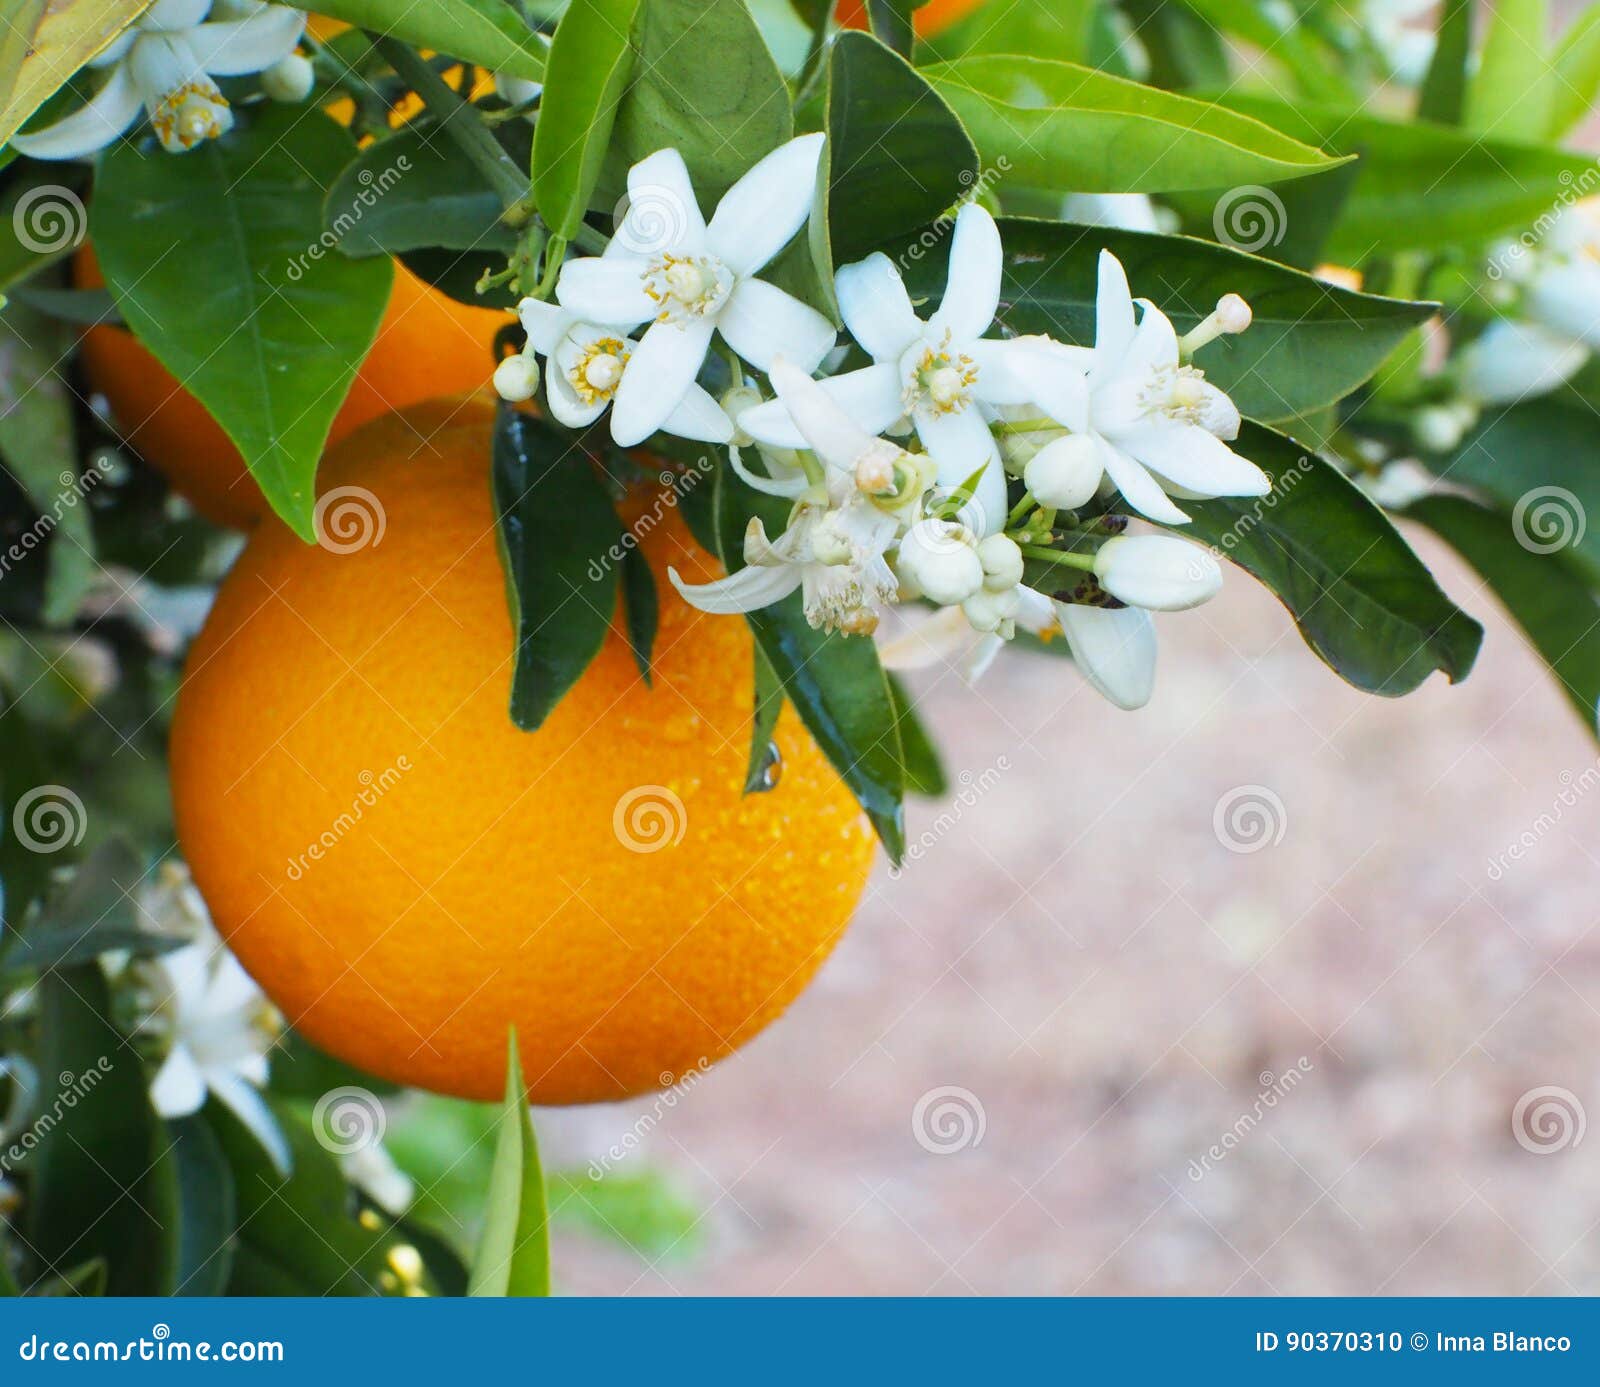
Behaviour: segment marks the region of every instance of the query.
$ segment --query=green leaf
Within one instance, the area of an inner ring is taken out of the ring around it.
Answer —
[[[1591,114],[1596,96],[1600,91],[1600,5],[1592,5],[1569,28],[1551,59],[1551,71],[1547,82],[1549,89],[1549,114],[1545,137],[1552,140],[1562,138]]]
[[[30,117],[87,62],[108,47],[123,30],[151,6],[152,0],[15,0],[0,27],[0,145],[4,145]]]
[[[915,711],[915,704],[901,681],[891,673],[887,679],[896,710],[906,785],[909,791],[927,797],[941,797],[948,791],[948,780],[937,749]]]
[[[324,113],[269,102],[242,112],[236,129],[179,157],[154,157],[133,141],[114,145],[101,160],[92,213],[93,236],[100,264],[125,320],[146,348],[204,404],[239,449],[273,509],[303,538],[313,540],[314,477],[330,426],[376,333],[392,287],[393,268],[386,259],[353,260],[323,247],[322,196],[355,152],[350,134]]]
[[[1587,581],[1557,554],[1537,554],[1518,542],[1511,517],[1460,496],[1440,494],[1414,501],[1403,513],[1432,529],[1461,554],[1483,578],[1544,659],[1587,728],[1596,733],[1596,709],[1600,702],[1600,607]]]
[[[744,789],[746,794],[764,792],[775,787],[774,771],[782,772],[775,741],[776,728],[784,702],[783,684],[760,645],[756,643],[753,647],[754,680],[752,726],[749,761]]]
[[[627,636],[640,672],[647,685],[651,683],[651,667],[653,648],[659,624],[659,605],[656,584],[648,562],[636,545],[624,549],[621,565],[621,581],[624,597],[624,611]]]
[[[1202,188],[1225,188],[1290,179],[1331,168],[1341,161],[1234,111],[1067,63],[1023,56],[982,55],[926,66],[920,71],[951,106],[972,135],[983,162],[1032,187],[1081,192],[1166,192]]]
[[[1091,18],[1097,8],[1097,0],[1010,0],[1005,4],[981,4],[975,11],[929,44],[940,58],[946,59],[976,54],[1028,54],[1079,63],[1087,61]]]
[[[1198,352],[1195,362],[1251,417],[1270,421],[1304,415],[1345,396],[1367,379],[1412,328],[1433,314],[1434,305],[1355,294],[1252,255],[1193,239],[1018,219],[1002,219],[1001,232],[1005,253],[999,321],[1013,334],[1048,332],[1068,342],[1093,344],[1099,250],[1104,246],[1123,263],[1135,293],[1152,297],[1182,334],[1213,312],[1218,299],[1227,291],[1242,293],[1254,311],[1253,327],[1241,335],[1220,339]],[[904,267],[912,297],[937,299],[944,287],[948,249],[944,246]]]
[[[865,0],[865,8],[871,32],[880,42],[899,55],[909,60],[916,38],[912,12],[922,7],[928,0]]]
[[[1274,485],[1266,497],[1184,501],[1193,521],[1175,532],[1208,544],[1251,573],[1284,602],[1306,642],[1344,680],[1365,691],[1393,697],[1410,692],[1438,669],[1456,683],[1470,671],[1482,639],[1482,628],[1448,599],[1433,577],[1379,508],[1333,467],[1284,435],[1246,424],[1234,448],[1266,470]]]
[[[539,213],[555,235],[570,241],[579,229],[598,180],[621,96],[631,75],[634,52],[629,38],[642,0],[573,0],[559,23],[551,51],[532,152],[532,191]]]
[[[1148,52],[1150,71],[1146,79],[1150,84],[1169,89],[1213,88],[1226,84],[1230,78],[1229,48],[1214,25],[1183,5],[1180,0],[1124,0],[1120,7]]]
[[[470,160],[464,158],[439,121],[425,115],[409,122],[403,131],[365,146],[339,175],[326,195],[322,209],[323,228],[342,255],[356,257],[393,254],[431,248],[501,252],[500,261],[517,245],[516,233],[501,220],[502,199]],[[473,119],[472,107],[459,107],[446,119]],[[519,157],[526,159],[527,146],[524,140]]]
[[[743,0],[650,0],[641,13],[635,36],[637,51],[633,78],[618,108],[613,143],[618,158],[629,165],[666,146],[676,147],[683,156],[705,212],[753,164],[792,135],[789,89]]]
[[[1230,107],[1259,117],[1287,133],[1360,158],[1360,177],[1329,242],[1330,253],[1358,264],[1378,252],[1477,244],[1520,231],[1549,210],[1557,191],[1591,175],[1592,159],[1545,147],[1488,140],[1458,129],[1381,118],[1338,107],[1288,103],[1229,91],[1218,98]]]
[[[1444,125],[1458,125],[1462,122],[1471,61],[1474,0],[1444,0],[1439,18],[1436,45],[1419,97],[1418,116],[1421,120]]]
[[[619,1244],[654,1262],[687,1260],[698,1251],[705,1235],[705,1210],[689,1200],[666,1174],[655,1169],[612,1170],[596,1178],[587,1170],[551,1172],[551,1215],[555,1221],[580,1228],[590,1237]]]
[[[1549,20],[1547,0],[1496,0],[1475,73],[1470,78],[1462,124],[1466,129],[1486,137],[1533,143],[1543,138],[1550,122],[1549,65],[1544,53]]]
[[[41,1263],[39,1271],[103,1257],[108,1271],[107,1291],[116,1295],[145,1294],[171,1263],[170,1230],[163,1228],[150,1209],[159,1200],[153,1173],[168,1142],[147,1098],[145,1073],[138,1054],[109,1023],[110,993],[98,965],[92,963],[46,973],[38,982],[38,1068],[43,1088],[32,1127],[38,1145],[23,1158],[29,1192],[25,1207],[28,1243]]]
[[[1489,414],[1449,458],[1428,458],[1429,466],[1448,482],[1481,490],[1514,518],[1532,546],[1565,550],[1572,561],[1586,572],[1590,582],[1600,587],[1600,442],[1592,413],[1547,399],[1537,399]]]
[[[1182,0],[1185,5],[1224,33],[1232,33],[1260,49],[1265,56],[1283,64],[1301,92],[1312,99],[1341,100],[1355,97],[1354,89],[1342,74],[1334,53],[1318,42],[1313,30],[1302,24],[1293,7],[1266,0]]]
[[[317,12],[378,34],[391,36],[421,48],[437,50],[476,65],[532,81],[544,81],[549,41],[532,30],[509,0],[346,0],[317,0]]]
[[[214,1131],[202,1116],[197,1114],[171,1122],[169,1129],[173,1142],[164,1166],[171,1185],[169,1205],[176,1217],[175,1263],[166,1294],[185,1296],[221,1296],[225,1291],[232,1265],[236,1210],[233,1174]]]
[[[0,194],[0,291],[7,290],[42,269],[70,255],[83,242],[87,228],[87,212],[81,195],[83,182],[72,165],[34,164],[20,167]]]
[[[483,1230],[472,1262],[468,1294],[474,1296],[549,1296],[550,1276],[546,1190],[513,1027],[509,1040],[506,1095],[500,1114]]]
[[[781,602],[746,615],[758,643],[808,730],[861,804],[893,861],[898,862],[904,853],[903,774],[895,706],[872,640],[815,630],[806,621],[799,592]],[[773,536],[785,527],[790,504],[746,488],[725,465],[717,473],[711,496],[713,551],[730,573],[743,567],[742,542],[749,520],[758,515]],[[694,517],[696,506],[685,505],[685,517]],[[699,502],[703,486],[690,496]]]
[[[866,33],[848,32],[836,39],[830,60],[828,110],[828,187],[827,218],[833,259],[849,263],[898,235],[909,239],[971,191],[978,174],[977,150],[945,100],[905,60]]]
[[[538,417],[503,408],[497,419],[493,449],[493,491],[516,645],[511,698],[511,719],[523,730],[536,730],[588,666],[606,638],[617,603],[623,530],[590,456],[567,433]]]

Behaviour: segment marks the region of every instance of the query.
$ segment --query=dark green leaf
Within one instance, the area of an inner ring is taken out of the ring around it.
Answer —
[[[506,1096],[499,1116],[495,1152],[482,1234],[472,1262],[468,1294],[475,1296],[549,1296],[550,1276],[546,1190],[513,1028],[509,1041]]]
[[[247,110],[231,133],[178,157],[153,157],[135,142],[114,145],[101,160],[93,208],[94,241],[104,275],[127,324],[156,357],[203,403],[235,442],[273,508],[304,538],[313,540],[314,474],[329,428],[375,335],[390,294],[393,271],[387,259],[352,260],[323,247],[322,198],[355,151],[349,134],[327,115],[270,102]]]
[[[492,287],[480,294],[477,287],[484,274],[497,274],[506,268],[507,258],[503,251],[455,251],[437,248],[403,252],[399,258],[409,271],[457,302],[479,307],[501,308],[509,312],[516,308],[519,296],[504,284]]]
[[[497,419],[493,452],[493,490],[516,644],[511,700],[511,719],[523,730],[536,730],[588,666],[603,644],[616,608],[624,533],[593,462],[569,434],[538,417],[503,408]]]
[[[1282,239],[1262,248],[1271,260],[1307,271],[1326,261],[1328,241],[1360,174],[1360,163],[1354,162],[1282,186],[1276,193],[1283,210],[1273,231],[1282,230]],[[1247,202],[1219,200],[1214,204],[1207,200],[1204,207],[1204,223],[1197,229],[1200,235],[1216,235],[1218,208],[1231,207],[1237,216],[1247,206]],[[1242,244],[1249,245],[1253,237],[1247,234]],[[1262,222],[1263,231],[1270,223]]]
[[[508,0],[351,0],[318,0],[318,12],[375,33],[388,35],[421,48],[436,50],[478,65],[531,81],[543,81],[549,42],[533,31]]]
[[[1403,513],[1434,530],[1474,567],[1520,626],[1549,667],[1590,733],[1596,732],[1596,711],[1600,701],[1600,608],[1589,585],[1559,554],[1539,554],[1519,543],[1510,516],[1458,496],[1442,494],[1418,499]]]
[[[87,211],[81,196],[81,175],[70,165],[32,165],[18,172],[0,193],[0,291],[6,290],[41,269],[71,254],[86,239]]]
[[[927,797],[940,797],[948,791],[948,780],[937,749],[915,711],[915,704],[901,681],[891,673],[887,680],[896,707],[906,785],[909,791]],[[1051,643],[1065,645],[1064,641]]]
[[[536,207],[555,235],[570,240],[578,231],[600,174],[621,95],[629,79],[635,54],[629,38],[642,0],[573,0],[560,20],[552,46],[532,152],[532,188]]]
[[[910,238],[970,192],[978,173],[977,150],[945,100],[908,63],[866,33],[852,32],[839,36],[831,54],[828,111],[828,222],[833,258],[840,263],[852,261],[896,237]]]
[[[635,74],[617,110],[614,145],[620,159],[629,165],[665,147],[676,147],[683,157],[706,214],[716,199],[759,159],[789,138],[792,130],[788,88],[743,0],[649,0],[637,24]]]
[[[1153,299],[1183,334],[1212,312],[1224,292],[1242,293],[1254,311],[1254,325],[1242,335],[1220,339],[1198,352],[1196,362],[1251,417],[1273,421],[1310,413],[1348,394],[1369,377],[1409,331],[1432,314],[1435,306],[1353,293],[1249,254],[1194,239],[1006,218],[1000,224],[1006,254],[999,321],[1014,334],[1049,332],[1068,342],[1092,345],[1099,250],[1106,247],[1124,264],[1134,293]],[[935,299],[943,292],[948,247],[942,244],[923,258],[912,257],[903,268],[913,297]]]
[[[909,59],[916,38],[912,13],[923,5],[927,0],[866,0],[865,5],[871,32],[880,42],[901,56]]]
[[[1419,97],[1418,118],[1439,125],[1459,125],[1462,119],[1470,64],[1472,55],[1473,0],[1444,0],[1439,17],[1436,46]]]
[[[744,789],[746,794],[764,792],[774,787],[774,770],[782,771],[774,738],[784,702],[783,684],[760,645],[753,646],[754,677],[752,726],[749,761]]]
[[[217,1296],[224,1293],[231,1269],[236,1216],[233,1174],[214,1131],[202,1116],[195,1115],[174,1121],[169,1128],[174,1142],[169,1157],[177,1226],[176,1263],[169,1294],[188,1296]]]
[[[647,561],[636,547],[630,546],[624,549],[621,565],[621,579],[627,636],[641,674],[647,685],[651,682],[651,661],[659,620],[659,606],[655,580]]]
[[[1295,178],[1334,167],[1339,161],[1256,120],[1219,106],[1125,80],[1075,64],[1024,56],[981,55],[925,66],[921,72],[952,107],[972,135],[982,160],[1029,186],[1076,192],[1164,192],[1202,188],[1228,188]]]
[[[1437,668],[1457,682],[1470,671],[1482,639],[1482,628],[1448,599],[1433,577],[1378,507],[1333,467],[1291,439],[1255,425],[1245,425],[1234,448],[1266,470],[1274,485],[1267,497],[1184,501],[1193,523],[1178,531],[1222,552],[1272,590],[1288,608],[1307,643],[1344,680],[1365,691],[1393,696],[1411,692]]]

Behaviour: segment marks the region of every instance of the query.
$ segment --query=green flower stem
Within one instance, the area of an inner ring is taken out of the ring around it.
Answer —
[[[1068,432],[1055,420],[1048,417],[1017,421],[996,421],[990,425],[991,431],[998,436],[1003,436],[1055,430],[1055,431]]]
[[[1025,557],[1090,572],[1094,570],[1094,555],[1087,553],[1072,553],[1036,545],[1020,545],[1022,553]]]
[[[1036,503],[1032,493],[1025,491],[1023,496],[1011,511],[1003,528],[1009,529],[1019,523],[1022,518],[1033,508]]]

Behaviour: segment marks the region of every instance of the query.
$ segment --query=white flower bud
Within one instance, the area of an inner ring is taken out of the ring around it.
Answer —
[[[1022,551],[1016,542],[1002,534],[992,534],[978,544],[976,551],[984,572],[984,588],[991,592],[1003,592],[1016,587],[1022,580],[1024,568]]]
[[[1126,604],[1151,610],[1172,611],[1190,609],[1214,597],[1223,582],[1220,567],[1210,552],[1196,544],[1164,535],[1119,536],[1106,542],[1094,556],[1094,572],[1105,590]]]
[[[534,358],[524,354],[518,354],[506,358],[497,365],[493,375],[493,384],[500,397],[511,402],[525,401],[533,396],[537,388],[539,373],[538,363]]]
[[[969,531],[959,523],[938,519],[924,519],[913,526],[900,541],[896,569],[921,593],[940,606],[957,606],[983,587],[984,572]]]
[[[1447,405],[1434,405],[1419,410],[1413,421],[1413,431],[1417,444],[1427,451],[1439,453],[1448,452],[1456,448],[1464,435],[1468,425],[1461,412]]]
[[[285,103],[299,103],[307,99],[313,89],[315,77],[311,60],[297,53],[291,53],[261,73],[260,81],[263,93],[273,101]]]
[[[1020,603],[1020,593],[1014,585],[1003,591],[981,589],[962,603],[962,609],[970,625],[979,632],[988,633],[996,631],[1007,621],[1016,616]]]
[[[1024,471],[1025,485],[1037,501],[1050,508],[1072,510],[1087,503],[1095,494],[1103,473],[1097,446],[1088,435],[1070,434],[1049,443],[1030,460]]]

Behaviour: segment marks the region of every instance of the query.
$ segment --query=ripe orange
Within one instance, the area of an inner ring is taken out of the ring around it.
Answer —
[[[916,34],[923,38],[931,38],[947,29],[981,6],[985,0],[931,0],[913,13],[913,23]],[[866,0],[839,0],[836,11],[838,22],[846,28],[865,29],[869,27]]]
[[[874,847],[859,808],[789,708],[777,727],[783,774],[768,794],[741,794],[750,735],[752,644],[744,621],[694,612],[664,582],[668,562],[692,582],[718,576],[671,507],[649,502],[635,526],[661,592],[653,688],[645,685],[619,629],[539,731],[519,732],[508,718],[512,641],[488,485],[492,406],[482,400],[429,403],[365,426],[324,460],[322,491],[364,509],[370,544],[328,512],[324,548],[302,543],[274,518],[261,523],[235,565],[191,654],[172,729],[171,776],[180,844],[222,933],[281,1010],[314,1042],[375,1075],[481,1100],[503,1091],[507,1027],[515,1024],[532,1097],[547,1104],[610,1100],[668,1083],[749,1041],[802,989],[838,939],[863,889]]]
[[[106,396],[117,424],[134,448],[165,475],[173,488],[215,524],[248,529],[268,508],[237,449],[204,408],[129,332],[116,326],[90,328],[81,345],[89,385]],[[366,420],[425,399],[478,389],[488,382],[494,364],[491,353],[494,332],[511,320],[504,312],[457,303],[396,264],[395,286],[376,339],[331,427],[330,442],[336,442]],[[97,287],[104,283],[89,247],[75,260],[75,277],[80,286]]]

